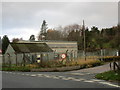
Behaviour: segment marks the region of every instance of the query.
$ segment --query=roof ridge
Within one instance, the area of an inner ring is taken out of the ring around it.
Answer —
[[[42,43],[9,43],[12,44],[41,44],[46,43],[44,42]]]
[[[29,52],[27,53],[38,52],[47,52],[54,51],[45,43],[11,43],[11,45],[16,52],[21,53],[19,52],[23,53],[21,52],[27,52],[25,53]]]

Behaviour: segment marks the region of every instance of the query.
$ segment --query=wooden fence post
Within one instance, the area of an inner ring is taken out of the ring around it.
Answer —
[[[113,69],[115,72],[115,60],[113,63]]]
[[[116,62],[114,63],[118,70],[120,70],[120,67],[119,66]]]
[[[112,70],[111,61],[110,63],[110,70]]]

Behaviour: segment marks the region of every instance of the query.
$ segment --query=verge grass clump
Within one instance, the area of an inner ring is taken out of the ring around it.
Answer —
[[[98,79],[108,80],[113,81],[119,81],[120,83],[120,70],[116,70],[118,71],[109,71],[102,73],[97,74],[95,77]]]
[[[83,60],[78,59],[80,60],[77,60],[75,64],[77,65],[81,65],[80,66],[88,68],[88,67],[92,67],[100,65],[102,65],[102,62],[98,60],[88,59],[86,59],[86,61],[82,59]]]
[[[39,64],[38,63],[39,67],[46,68],[61,67],[63,66],[62,62],[61,62],[57,60],[48,60],[50,61],[45,61]]]

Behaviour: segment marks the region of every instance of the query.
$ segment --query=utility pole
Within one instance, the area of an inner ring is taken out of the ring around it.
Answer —
[[[83,21],[83,28],[82,26],[83,31],[83,35],[84,41],[83,40],[84,44],[84,58],[86,62],[86,39],[85,32],[85,28],[84,19]]]

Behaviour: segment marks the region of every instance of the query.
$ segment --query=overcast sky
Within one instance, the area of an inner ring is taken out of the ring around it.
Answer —
[[[84,18],[85,22],[85,25],[90,28],[93,26],[97,26],[99,29],[104,28],[111,27],[117,25],[118,21],[118,3],[116,2],[65,2],[67,3],[63,2],[3,2],[2,5],[2,14],[2,25],[0,24],[2,27],[2,35],[9,35],[7,36],[11,39],[14,38],[18,38],[29,39],[30,35],[33,34],[37,36],[40,30],[41,25],[44,19],[47,23],[49,28],[53,28],[61,25],[62,26],[68,25],[71,24],[78,24],[82,25],[82,21]]]

